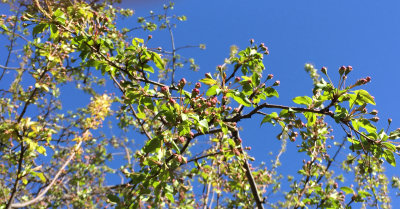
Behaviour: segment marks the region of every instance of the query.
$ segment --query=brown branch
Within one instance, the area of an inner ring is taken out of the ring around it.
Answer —
[[[245,118],[251,118],[254,114],[258,113],[261,109],[266,108],[286,109],[288,110],[289,109],[300,112],[309,112],[327,115],[333,117],[333,113],[323,110],[317,110],[313,109],[296,107],[292,107],[280,105],[277,105],[264,103],[258,106],[248,113],[244,115],[236,115],[235,117],[226,119],[225,122],[237,122]]]
[[[299,193],[301,194],[298,194],[297,198],[300,203],[301,196],[302,197],[306,191],[308,187],[308,182],[309,184],[311,173],[310,175],[311,169],[312,164],[315,162],[315,159],[313,159],[308,166],[308,173],[306,179],[304,183],[304,186],[301,192]],[[297,202],[294,208],[295,209],[299,208],[300,206],[299,202],[298,204]]]
[[[224,81],[227,82],[234,77],[236,73],[242,65],[243,64],[236,64],[234,70],[230,76]]]
[[[218,155],[224,153],[221,151],[219,152],[215,152],[207,154],[202,156],[196,157],[187,161],[187,163],[183,163],[179,164],[182,165],[187,164],[191,162],[200,160],[204,158],[206,158],[210,156],[213,156]]]
[[[6,206],[6,209],[8,209],[12,208],[12,204],[14,200],[17,190],[19,185],[20,175],[22,171],[22,167],[24,154],[25,150],[23,141],[21,138],[21,149],[18,162],[18,169],[16,175],[16,177],[13,188],[12,187],[11,195],[8,202]]]
[[[0,65],[0,68],[7,70],[17,70],[22,68],[16,67],[11,67]],[[1,77],[0,79],[1,81]]]
[[[171,85],[174,85],[174,80],[176,68],[175,64],[176,62],[176,49],[175,44],[174,37],[171,26],[168,20],[167,13],[168,10],[165,10],[165,20],[169,33],[171,41],[172,53],[172,66],[171,81]]]
[[[208,209],[207,205],[209,197],[209,195],[211,188],[211,183],[212,182],[208,183],[207,188],[207,192],[204,199],[204,205],[203,209]],[[212,204],[212,200],[211,203],[209,204]]]
[[[265,202],[260,198],[258,189],[254,178],[252,174],[251,169],[246,156],[244,156],[244,164],[243,166],[246,171],[246,175],[255,201],[258,209],[264,209],[263,203]],[[240,143],[240,147],[242,147],[241,141],[238,130],[236,129],[231,129],[232,135],[235,140],[235,141]],[[242,149],[240,149],[241,154],[245,155]]]
[[[16,203],[11,205],[12,208],[19,208],[26,207],[35,203],[43,199],[45,195],[48,191],[55,183],[64,170],[65,168],[71,161],[80,147],[83,141],[82,140],[78,142],[78,143],[73,149],[71,154],[56,174],[53,179],[48,186],[37,195],[34,199],[21,203]]]
[[[131,110],[133,115],[143,130],[143,131],[148,139],[150,140],[153,138],[150,135],[146,130],[144,126],[144,123],[142,123],[137,115],[137,114],[132,105],[130,103],[129,106]],[[125,97],[126,95],[125,89],[122,88],[122,87],[113,75],[111,75],[111,77],[116,85],[117,85],[120,90],[123,94]]]
[[[21,148],[20,155],[18,163],[17,177],[16,177],[13,188],[12,187],[11,195],[8,202],[6,206],[6,209],[10,209],[12,207],[12,203],[14,200],[17,190],[19,184],[20,176],[19,176],[22,170],[23,156],[25,151],[23,139],[22,138],[17,130],[15,130],[16,134],[20,139],[21,142],[20,143]],[[24,105],[23,109],[21,113],[18,117],[16,123],[20,123],[23,117],[26,112],[27,108],[30,104],[37,90],[37,88],[35,88],[30,95],[27,101]],[[42,79],[47,71],[47,68],[42,74],[39,79],[40,80]]]
[[[346,141],[347,138],[345,136],[342,142],[339,146],[339,147],[335,153],[332,159],[329,160],[327,166],[323,172],[317,180],[316,183],[319,183],[325,175],[326,173],[329,169],[332,164],[332,162],[334,162],[337,156],[344,145]]]
[[[12,51],[14,46],[15,40],[16,31],[17,25],[16,25],[20,11],[20,7],[19,6],[18,11],[13,24],[14,24],[13,30],[12,31],[12,35],[10,43],[10,45],[7,57],[6,62],[4,67],[7,67],[9,62]],[[5,73],[6,69],[7,68],[3,68],[3,71],[1,75],[0,74],[0,79],[1,81]]]

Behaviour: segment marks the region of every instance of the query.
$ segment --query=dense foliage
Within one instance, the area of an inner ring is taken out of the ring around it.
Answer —
[[[112,0],[48,0],[42,1],[2,0],[11,7],[11,13],[0,17],[0,32],[8,41],[0,70],[0,208],[108,208],[209,208],[213,207],[232,208],[305,208],[350,208],[355,205],[390,208],[389,187],[400,188],[398,177],[387,177],[384,165],[396,166],[400,129],[393,130],[388,126],[386,130],[374,126],[379,119],[376,110],[368,111],[369,106],[375,105],[374,97],[360,87],[371,81],[370,77],[362,78],[353,83],[346,82],[352,71],[352,66],[343,66],[331,73],[340,82],[332,83],[325,66],[318,70],[308,63],[305,67],[313,82],[313,91],[308,95],[293,98],[298,107],[270,104],[270,97],[279,97],[276,87],[281,83],[265,71],[263,57],[269,54],[268,48],[251,40],[249,46],[242,50],[232,46],[230,54],[213,73],[207,73],[198,82],[180,77],[179,68],[197,69],[194,59],[185,59],[178,54],[184,47],[175,47],[173,32],[175,23],[186,20],[185,16],[170,15],[173,3],[164,6],[164,13],[141,17],[122,28],[115,27],[121,18],[134,18],[132,10],[118,8]],[[262,128],[280,128],[278,137],[282,144],[281,150],[275,150],[276,158],[270,163],[250,163],[256,159],[248,155],[249,147],[243,147],[240,132],[247,128],[240,126],[242,121],[251,119],[255,115],[263,115]],[[308,159],[298,161],[299,169],[297,178],[287,178],[278,173],[279,159],[289,144],[297,145],[298,151],[307,155]],[[172,48],[168,49],[148,47],[153,36],[136,37],[155,30],[169,31]],[[340,137],[333,138],[333,130],[326,120],[334,122]],[[344,152],[347,157],[342,163],[337,161],[338,152]],[[282,191],[281,184],[289,181],[290,190]],[[271,198],[271,194],[281,194],[281,198]],[[208,141],[206,146],[198,141]],[[341,165],[333,168],[332,163]]]

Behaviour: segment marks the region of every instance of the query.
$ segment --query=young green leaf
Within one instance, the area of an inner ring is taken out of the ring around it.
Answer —
[[[312,103],[312,98],[311,98],[307,96],[297,96],[299,97],[295,97],[293,100],[294,103],[299,104],[304,104],[308,106],[310,106]]]

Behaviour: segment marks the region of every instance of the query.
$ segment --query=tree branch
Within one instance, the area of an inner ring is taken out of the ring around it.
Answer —
[[[129,104],[129,106],[131,110],[133,115],[141,127],[146,136],[150,141],[152,138],[148,132],[146,130],[144,126],[144,122],[143,124],[138,117],[136,112],[131,104]],[[125,97],[126,95],[125,91],[113,75],[111,75],[112,78],[114,82],[118,87],[123,94]]]
[[[8,209],[12,208],[12,204],[14,200],[18,188],[20,177],[20,175],[22,171],[22,167],[23,161],[24,153],[26,149],[24,147],[24,143],[21,138],[21,149],[19,158],[18,163],[18,169],[16,175],[16,177],[13,188],[12,187],[11,195],[8,202],[6,206],[6,209]]]
[[[258,209],[264,209],[263,203],[264,201],[260,198],[256,183],[251,171],[251,169],[246,156],[244,154],[244,168],[246,171],[246,175],[255,201]],[[232,135],[236,142],[240,142],[240,147],[242,147],[241,141],[238,130],[236,129],[231,129]],[[243,155],[244,153],[242,149],[241,148],[240,151]]]
[[[31,200],[21,203],[16,203],[11,205],[12,208],[19,208],[26,207],[35,203],[43,199],[45,195],[48,191],[55,183],[65,168],[71,161],[80,147],[83,141],[82,140],[78,142],[78,143],[73,149],[71,154],[56,174],[53,179],[47,187],[38,194],[38,196]]]

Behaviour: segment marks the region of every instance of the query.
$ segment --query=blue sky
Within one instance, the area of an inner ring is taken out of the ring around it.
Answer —
[[[274,73],[276,79],[281,80],[281,85],[278,89],[280,96],[279,100],[272,100],[276,104],[295,105],[291,100],[295,96],[311,95],[312,82],[304,70],[304,63],[312,63],[318,68],[326,66],[331,77],[337,81],[337,70],[341,65],[353,65],[353,71],[349,76],[349,80],[353,81],[368,76],[372,76],[372,82],[363,87],[376,97],[376,107],[379,111],[380,122],[377,128],[386,128],[386,122],[389,117],[393,119],[392,128],[400,127],[400,113],[398,106],[400,99],[397,92],[400,88],[400,52],[400,1],[391,0],[387,1],[358,0],[352,1],[326,1],[314,0],[300,1],[296,0],[278,1],[270,1],[256,0],[252,1],[226,0],[213,1],[209,0],[198,1],[190,0],[180,0],[175,2],[174,14],[187,16],[188,20],[178,25],[174,32],[177,46],[192,45],[203,43],[207,46],[207,50],[190,49],[180,53],[187,57],[194,57],[201,70],[194,74],[183,70],[179,72],[193,79],[201,78],[206,72],[214,72],[216,66],[223,63],[224,58],[228,56],[230,45],[237,45],[241,50],[249,45],[249,39],[254,38],[257,43],[263,42],[269,47],[270,55],[265,58],[266,73]],[[261,161],[267,161],[269,151],[279,148],[279,144],[275,137],[277,130],[268,126],[259,127],[260,117],[241,123],[244,130],[241,135],[244,139],[244,144],[253,147],[251,154]],[[299,163],[303,156],[296,153],[296,143],[289,143],[287,152],[282,158],[283,165],[280,169],[283,173],[294,175],[300,165],[291,163],[300,156]],[[127,1],[121,5],[135,9],[137,15],[147,16],[149,10],[157,11],[165,1],[154,0],[150,2],[138,1]],[[168,34],[161,32],[153,35],[153,44],[159,44],[168,47]],[[335,140],[341,141],[344,134],[342,130],[336,128]],[[398,173],[399,169],[387,167],[391,174]],[[393,199],[393,205],[400,203],[398,199]],[[341,156],[350,150],[346,149]]]

